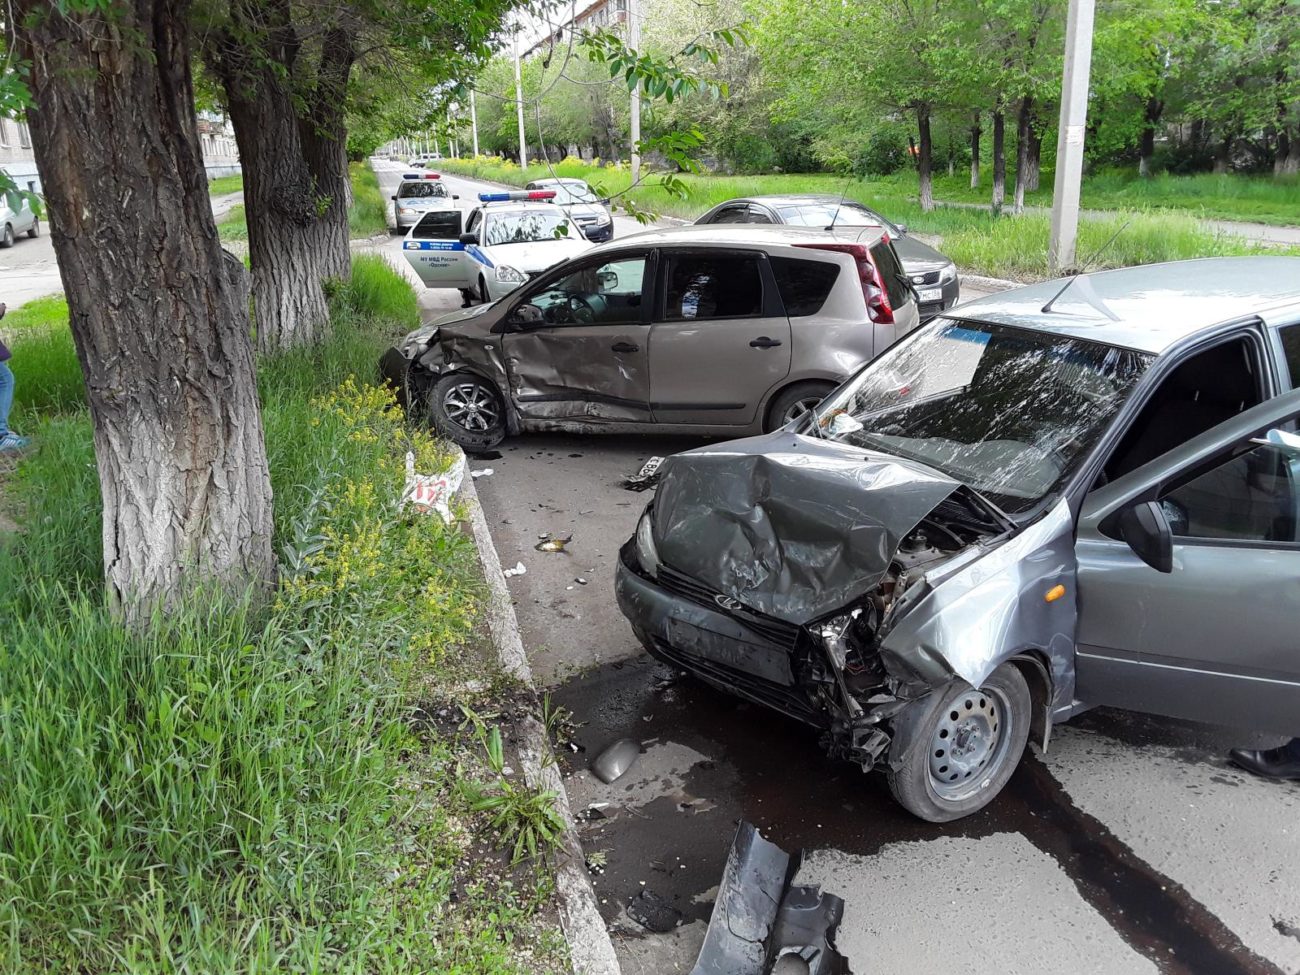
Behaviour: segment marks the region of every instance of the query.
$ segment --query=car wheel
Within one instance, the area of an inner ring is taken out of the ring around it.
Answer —
[[[0,248],[9,248],[13,246],[15,242],[15,235],[11,224],[5,224],[3,236],[0,240]]]
[[[820,382],[801,382],[790,386],[775,397],[768,410],[764,428],[765,432],[772,432],[802,415],[814,407],[835,388],[832,384]]]
[[[910,705],[895,719],[887,773],[889,787],[896,800],[918,818],[937,823],[953,821],[980,810],[998,795],[1016,768],[1025,749],[1030,724],[1031,700],[1026,682],[1014,664],[1003,663],[978,690],[958,680]]]
[[[33,220],[32,226],[27,230],[28,237],[34,239],[38,237],[40,233],[40,229],[39,218]]]
[[[503,402],[496,388],[483,378],[467,373],[456,373],[440,378],[433,386],[428,397],[430,423],[439,434],[467,449],[491,448],[500,443],[506,432]]]

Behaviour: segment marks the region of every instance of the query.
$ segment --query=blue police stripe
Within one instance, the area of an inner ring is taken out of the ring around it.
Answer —
[[[465,245],[457,241],[423,240],[409,240],[403,242],[403,249],[416,250],[465,251]]]
[[[488,268],[494,268],[496,264],[476,245],[470,245],[467,249],[470,256],[486,266]]]

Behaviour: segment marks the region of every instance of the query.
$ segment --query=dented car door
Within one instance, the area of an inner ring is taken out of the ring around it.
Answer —
[[[542,421],[571,419],[643,422],[650,420],[648,352],[649,319],[642,295],[650,285],[653,263],[647,250],[638,250],[567,265],[527,289],[506,320],[503,346],[511,398],[521,419]]]

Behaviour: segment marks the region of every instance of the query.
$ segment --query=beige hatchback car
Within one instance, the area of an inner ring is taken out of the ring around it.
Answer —
[[[645,233],[597,247],[541,273],[501,300],[456,312],[415,331],[381,357],[381,374],[398,389],[409,411],[425,411],[437,431],[470,450],[489,448],[511,434],[534,430],[681,432],[739,436],[773,430],[800,416],[856,370],[919,324],[915,294],[887,234],[877,227],[828,231],[795,227],[693,226]]]

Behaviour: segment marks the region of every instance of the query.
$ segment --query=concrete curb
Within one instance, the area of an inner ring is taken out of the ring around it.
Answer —
[[[962,271],[960,275],[962,283],[988,290],[992,292],[1000,292],[1024,286],[1024,282],[1019,282],[1011,280],[989,277]]]
[[[533,787],[555,793],[557,810],[567,826],[560,838],[555,867],[561,925],[569,944],[572,967],[576,975],[621,975],[614,947],[599,912],[596,896],[586,868],[573,814],[545,728],[536,717],[530,716],[520,724],[522,739],[518,750],[525,778]],[[471,528],[490,592],[487,610],[488,628],[503,669],[536,693],[513,604],[468,466],[460,494],[469,509]]]

